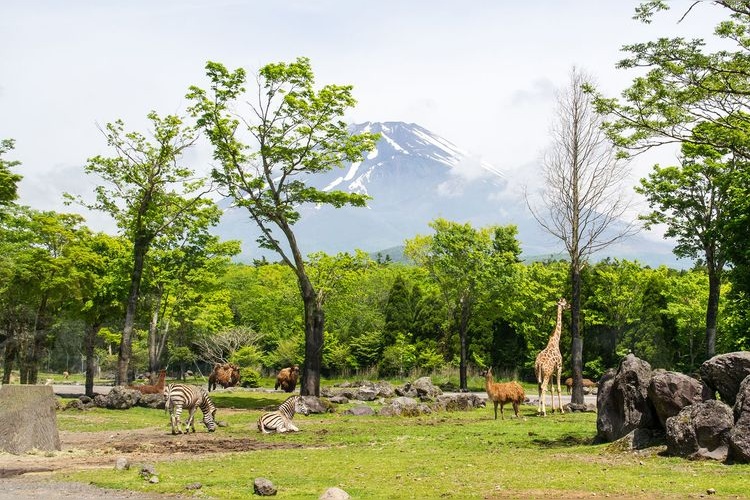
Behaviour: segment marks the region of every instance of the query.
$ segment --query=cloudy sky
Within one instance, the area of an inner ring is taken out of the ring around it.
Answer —
[[[267,63],[310,57],[318,83],[352,84],[358,103],[347,118],[352,121],[401,121],[417,123],[500,168],[512,178],[534,178],[541,153],[549,142],[548,131],[554,109],[554,89],[565,85],[573,65],[592,74],[606,94],[615,96],[628,85],[635,73],[615,69],[623,45],[669,35],[709,37],[722,10],[703,2],[686,20],[676,21],[692,2],[673,0],[673,10],[646,26],[631,19],[637,1],[623,0],[450,1],[438,0],[382,0],[375,2],[344,0],[162,0],[94,1],[3,0],[0,4],[0,138],[15,138],[16,149],[7,158],[22,161],[21,202],[39,209],[61,209],[61,191],[80,193],[95,181],[82,179],[82,167],[88,157],[108,152],[98,125],[123,118],[128,129],[145,130],[148,111],[183,114],[187,106],[184,96],[189,85],[205,85],[203,67],[207,60],[219,61],[232,68],[240,66],[252,71]],[[644,176],[654,161],[643,160],[634,164],[635,177]]]

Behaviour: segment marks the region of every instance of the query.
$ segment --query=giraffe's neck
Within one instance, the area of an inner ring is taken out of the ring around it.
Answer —
[[[559,349],[559,344],[561,332],[562,320],[562,306],[558,305],[557,314],[557,320],[555,328],[550,339],[548,343],[548,348],[552,348]]]

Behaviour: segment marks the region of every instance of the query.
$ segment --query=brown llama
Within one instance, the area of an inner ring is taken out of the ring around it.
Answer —
[[[277,379],[275,385],[275,390],[281,387],[283,391],[290,393],[294,391],[299,377],[299,365],[294,365],[294,366],[282,369],[277,376]]]
[[[585,378],[581,380],[584,388],[596,388],[599,384],[589,379]],[[567,389],[567,393],[570,395],[573,383],[573,379],[569,377],[565,380],[565,384]]]
[[[128,385],[127,388],[137,390],[143,394],[161,394],[164,390],[166,373],[166,369],[161,369],[159,372],[158,378],[155,384],[133,385]]]
[[[494,404],[494,409],[495,421],[497,418],[498,403],[500,406],[501,417],[504,421],[504,414],[503,409],[505,403],[512,403],[513,409],[516,417],[519,418],[519,405],[525,401],[525,393],[523,388],[518,382],[514,381],[503,383],[494,382],[492,374],[492,369],[488,368],[484,375],[486,380],[485,386],[488,397]]]

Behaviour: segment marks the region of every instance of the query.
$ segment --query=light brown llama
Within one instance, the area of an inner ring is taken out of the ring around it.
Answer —
[[[589,389],[598,387],[598,384],[590,379],[585,378],[581,380],[584,388],[589,388]],[[573,379],[570,377],[566,379],[565,384],[567,389],[567,393],[570,395],[573,384]]]
[[[155,384],[133,385],[128,385],[127,388],[137,390],[143,394],[160,394],[164,391],[165,383],[166,370],[162,368],[159,372],[158,378]]]
[[[515,381],[504,383],[493,382],[492,369],[489,367],[485,373],[486,382],[485,386],[488,397],[494,404],[494,411],[495,421],[497,418],[497,413],[498,405],[500,405],[501,418],[504,420],[504,414],[503,409],[505,403],[512,403],[513,409],[516,417],[519,417],[519,405],[525,401],[525,392],[521,385]]]

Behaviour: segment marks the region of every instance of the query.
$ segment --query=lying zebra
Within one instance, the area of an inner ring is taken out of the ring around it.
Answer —
[[[287,399],[280,405],[276,411],[267,412],[260,416],[257,424],[258,430],[264,433],[270,433],[274,432],[282,433],[290,431],[295,432],[300,430],[292,423],[292,419],[296,412],[308,415],[309,410],[302,397],[297,394]]]
[[[183,408],[187,408],[189,412],[189,416],[184,426],[185,430],[184,433],[189,433],[190,429],[195,433],[194,420],[194,414],[199,406],[203,414],[203,422],[206,426],[209,432],[214,432],[217,427],[215,420],[216,407],[210,398],[205,389],[196,386],[181,384],[170,384],[164,388],[165,404],[165,410],[170,412],[170,421],[173,435],[177,433],[182,434],[181,423],[181,415]]]

